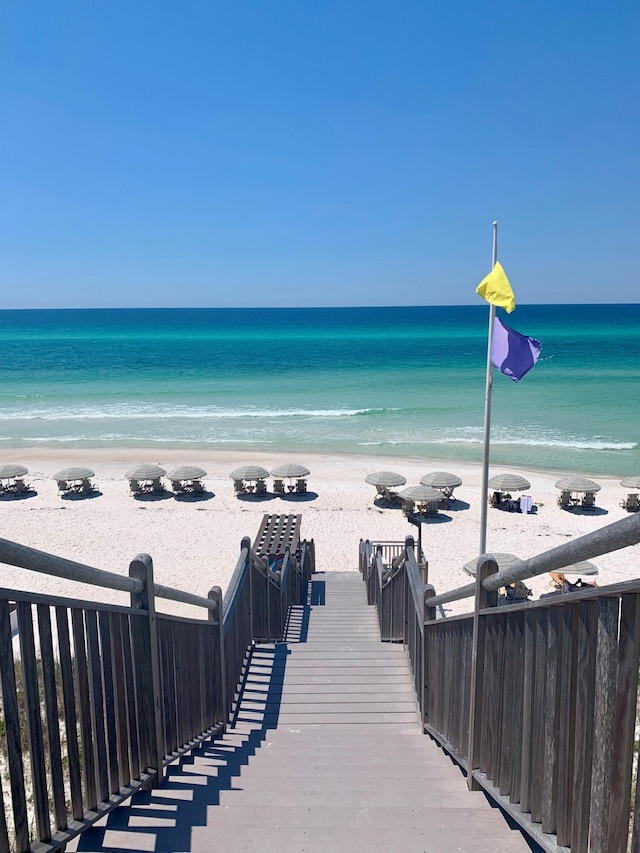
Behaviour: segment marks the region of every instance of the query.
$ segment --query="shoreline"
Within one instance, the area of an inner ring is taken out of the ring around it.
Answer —
[[[366,474],[386,468],[407,476],[407,485],[415,485],[428,470],[451,470],[464,480],[455,493],[458,501],[422,526],[423,549],[429,563],[429,581],[439,593],[468,583],[470,579],[461,566],[477,554],[479,536],[481,465],[474,463],[453,463],[449,460],[390,457],[363,454],[291,453],[217,450],[197,453],[189,449],[128,448],[66,449],[37,447],[16,454],[9,448],[0,449],[0,464],[19,461],[30,469],[26,479],[38,493],[25,499],[0,499],[0,537],[105,570],[127,574],[129,562],[141,551],[152,555],[157,582],[205,596],[217,584],[225,591],[236,564],[243,535],[254,539],[264,513],[302,513],[302,538],[315,540],[318,571],[358,570],[358,541],[401,541],[418,533],[399,510],[376,502],[376,489],[364,482]],[[566,473],[493,465],[490,474],[514,470],[528,478],[537,512],[529,515],[492,509],[488,511],[487,550],[513,553],[525,559],[629,515],[619,504],[625,493],[617,477],[592,476],[603,488],[596,494],[596,512],[568,512],[558,507],[555,481]],[[161,499],[138,500],[130,495],[124,473],[132,465],[146,461],[159,463],[168,470],[177,464],[199,464],[209,473],[203,480],[209,493],[203,500],[176,500],[170,491]],[[229,473],[240,464],[255,463],[271,469],[286,461],[300,462],[310,467],[307,496],[274,497],[268,481],[269,495],[236,498]],[[58,579],[5,565],[3,586],[91,600],[105,600],[100,589]],[[53,474],[61,468],[76,464],[88,465],[96,471],[94,479],[100,493],[90,499],[66,499],[58,496]],[[602,585],[640,577],[640,547],[636,546],[594,559],[601,572],[596,581]],[[536,597],[551,590],[547,575],[526,582]],[[184,606],[161,602],[162,611],[186,613]],[[467,612],[468,601],[452,604],[449,613]],[[128,603],[125,594],[108,592],[112,603]],[[190,616],[202,616],[198,609],[187,609]]]

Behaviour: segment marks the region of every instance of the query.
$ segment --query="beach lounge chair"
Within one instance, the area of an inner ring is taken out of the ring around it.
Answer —
[[[491,506],[497,507],[502,504],[502,493],[498,491],[494,491],[489,497],[489,502]]]
[[[194,493],[203,493],[205,490],[204,484],[199,480],[192,480],[192,484],[191,488]]]
[[[571,492],[566,490],[562,490],[557,500],[559,506],[563,508],[569,508],[571,505]]]
[[[233,479],[234,487],[234,492],[239,495],[240,494],[246,494],[247,490],[243,479]]]
[[[296,485],[296,492],[303,494],[307,492],[307,483],[305,479],[298,479]]]
[[[24,493],[29,491],[30,487],[26,484],[22,478],[16,478],[14,482],[14,489],[16,493]]]
[[[595,493],[591,492],[586,492],[582,500],[582,507],[586,509],[595,509]]]
[[[256,483],[256,494],[267,494],[267,486],[265,480],[259,479]]]
[[[621,502],[620,506],[628,511],[636,511],[640,510],[640,502],[638,493],[629,493],[625,499]]]
[[[273,490],[275,494],[284,495],[285,491],[284,481],[281,479],[274,479],[273,484]]]
[[[59,494],[68,492],[70,489],[69,483],[65,480],[59,480],[61,481],[57,481],[58,491]]]
[[[532,497],[528,495],[522,495],[520,499],[520,513],[528,514],[532,510],[533,502]]]
[[[141,487],[139,481],[135,479],[130,479],[129,482],[130,492],[133,493],[138,493],[141,491]]]
[[[402,499],[402,511],[405,516],[413,514],[415,509],[415,501],[406,499]]]
[[[173,480],[171,480],[171,485],[173,492],[177,494],[181,494],[183,491],[183,486],[181,481]]]
[[[159,477],[151,479],[151,491],[155,493],[165,492],[165,486],[161,483],[161,479]]]

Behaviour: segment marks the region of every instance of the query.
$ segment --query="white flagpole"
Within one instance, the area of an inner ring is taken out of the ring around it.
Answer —
[[[490,444],[491,402],[492,382],[492,371],[491,354],[495,312],[495,306],[490,303],[488,334],[486,379],[483,449],[481,499],[480,536],[479,554],[484,554],[486,550],[487,517],[488,507],[488,491]],[[492,270],[497,261],[497,244],[498,222],[494,220],[493,228]]]

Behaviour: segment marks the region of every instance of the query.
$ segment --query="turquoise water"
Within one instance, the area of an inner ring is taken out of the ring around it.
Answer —
[[[316,309],[226,309],[46,310],[0,311],[0,446],[17,448],[37,445],[79,447],[151,445],[245,449],[368,453],[448,460],[480,460],[481,454],[488,309],[480,305],[463,307]],[[620,475],[640,473],[640,305],[574,306],[520,306],[505,322],[543,342],[541,361],[519,384],[495,372],[492,414],[492,463]]]

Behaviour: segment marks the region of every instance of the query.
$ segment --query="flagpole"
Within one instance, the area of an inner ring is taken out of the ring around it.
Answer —
[[[495,306],[490,303],[489,308],[489,317],[487,355],[484,427],[481,498],[480,534],[479,554],[484,554],[486,550],[487,517],[488,507],[488,491],[490,444],[491,400],[492,384],[492,371],[491,354],[495,313]],[[498,221],[493,221],[492,270],[497,261],[497,243]]]

